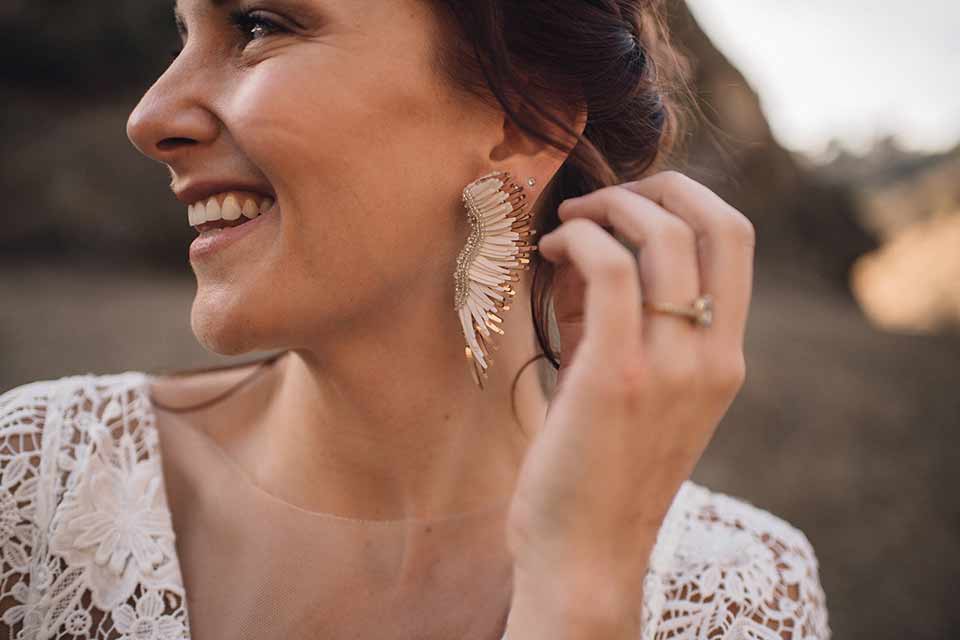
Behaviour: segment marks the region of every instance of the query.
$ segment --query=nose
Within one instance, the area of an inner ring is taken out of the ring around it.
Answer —
[[[190,149],[209,144],[215,140],[220,128],[218,119],[206,105],[209,98],[204,91],[202,82],[178,64],[183,58],[178,58],[147,92],[129,116],[126,127],[128,138],[139,151],[150,158],[170,165]]]

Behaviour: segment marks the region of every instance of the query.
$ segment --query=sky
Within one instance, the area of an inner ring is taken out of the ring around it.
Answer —
[[[960,0],[703,0],[687,0],[693,14],[717,46],[738,67],[758,94],[775,136],[785,147],[813,155],[822,153],[831,138],[837,138],[852,152],[866,152],[874,139],[890,133],[908,150],[942,151],[960,142]]]

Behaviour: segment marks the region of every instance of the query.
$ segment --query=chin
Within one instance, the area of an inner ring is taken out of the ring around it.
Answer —
[[[243,306],[220,304],[198,295],[194,302],[191,312],[191,329],[198,342],[208,351],[222,356],[236,356],[255,351],[260,347],[256,321],[242,312]]]

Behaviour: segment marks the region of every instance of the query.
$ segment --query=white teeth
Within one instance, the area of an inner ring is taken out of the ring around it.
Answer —
[[[256,218],[259,214],[259,211],[257,205],[253,199],[247,199],[243,206],[242,213],[244,216],[250,219]]]
[[[198,201],[188,206],[188,221],[190,225],[195,227],[222,219],[228,221],[237,221],[243,216],[249,219],[253,219],[273,208],[275,201],[272,197],[263,197],[251,196],[244,192],[226,192],[209,197],[206,201]],[[222,205],[218,199],[222,197]]]
[[[224,220],[229,221],[233,221],[239,219],[241,215],[241,209],[234,195],[231,194],[224,200],[221,213]]]
[[[205,221],[209,222],[221,219],[221,208],[215,197],[211,197],[206,203],[205,212]]]

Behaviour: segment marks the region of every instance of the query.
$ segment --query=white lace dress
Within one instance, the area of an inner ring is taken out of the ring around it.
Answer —
[[[189,612],[165,485],[160,443],[149,398],[149,377],[139,371],[116,374],[74,376],[22,385],[0,396],[0,638],[63,639],[177,640],[190,638],[190,617],[204,612]],[[687,481],[680,489],[661,528],[644,583],[642,640],[826,640],[831,637],[815,552],[804,534],[783,520],[745,502]]]

